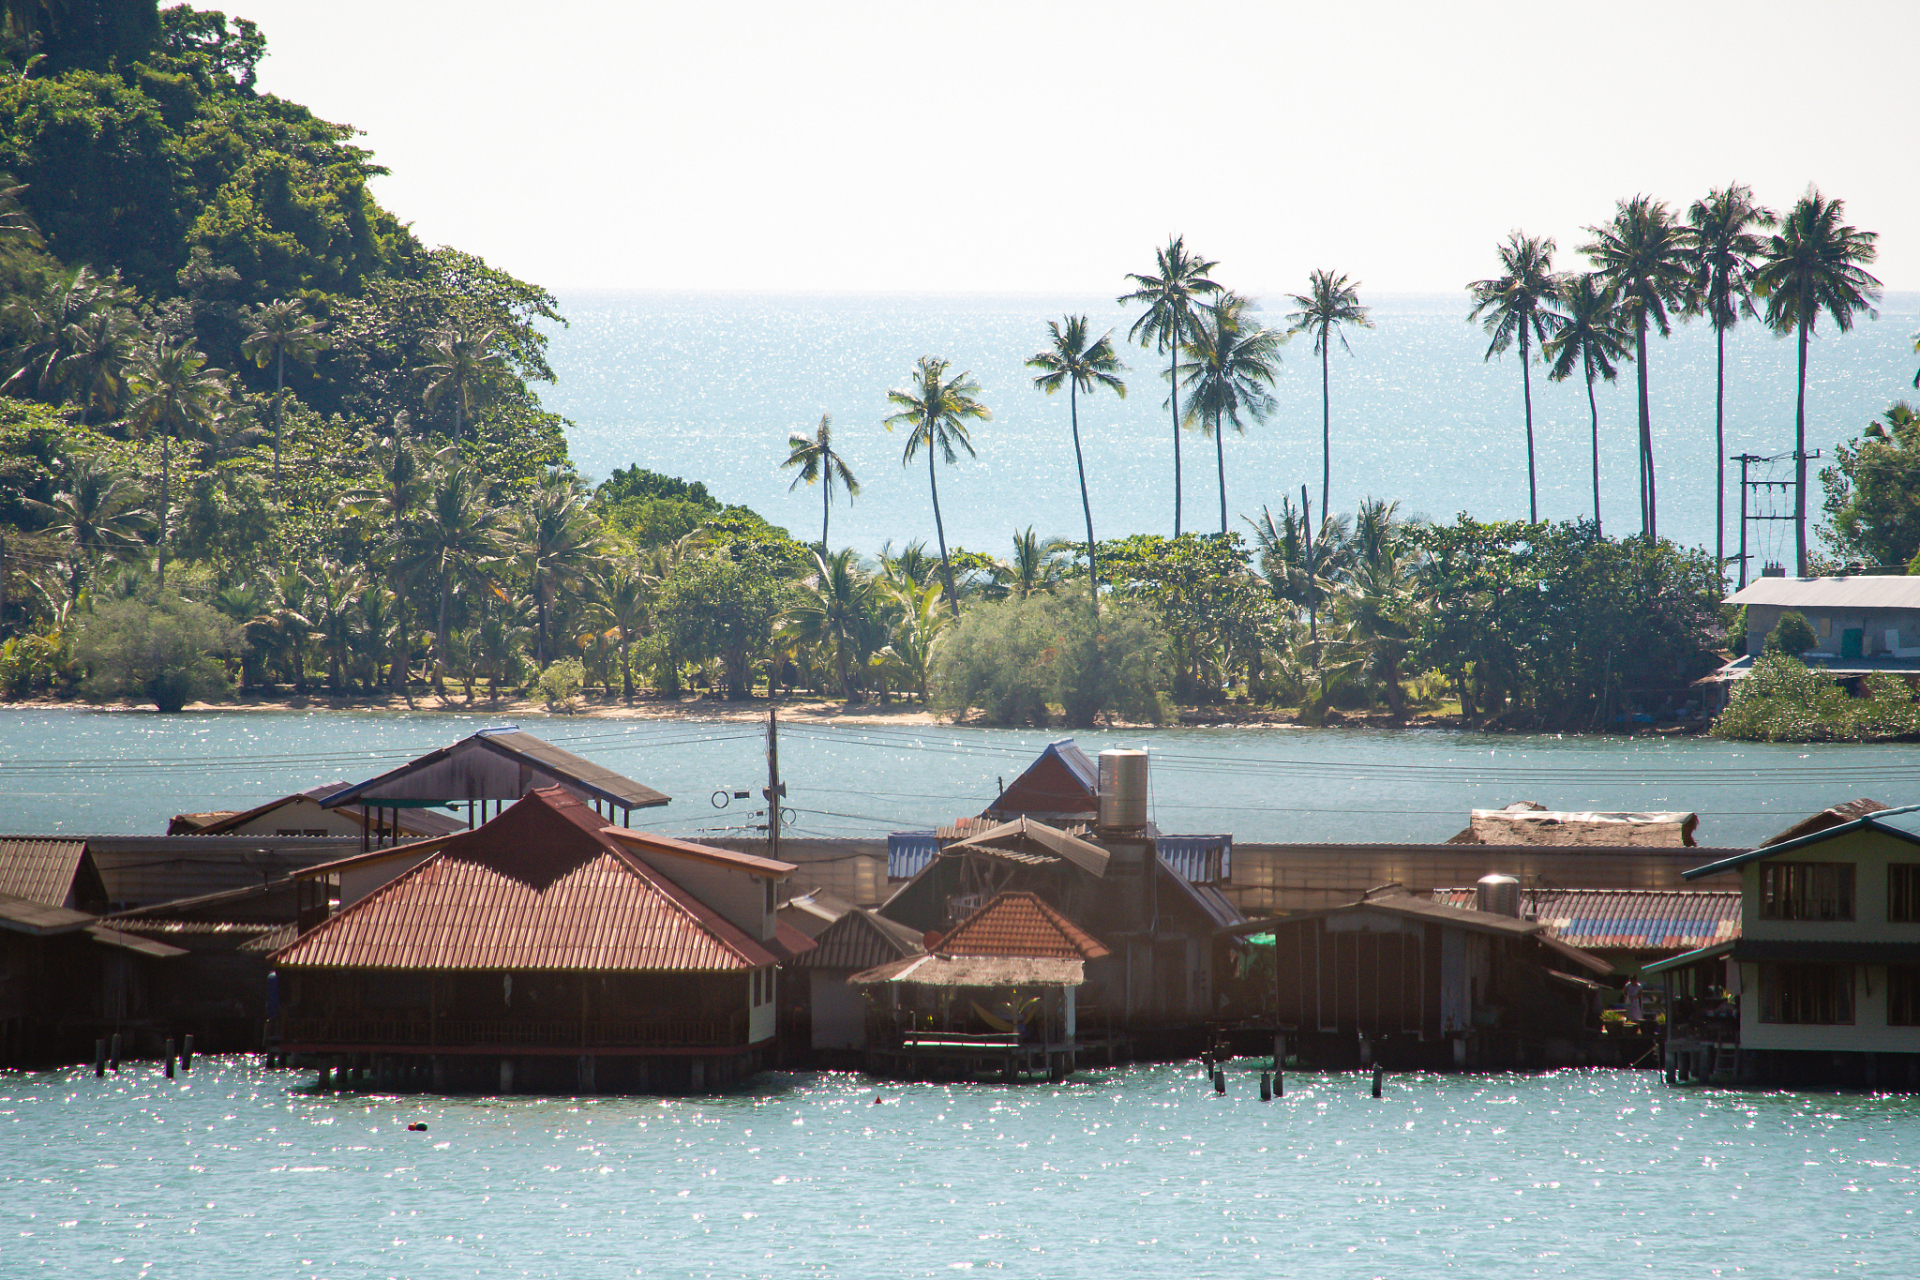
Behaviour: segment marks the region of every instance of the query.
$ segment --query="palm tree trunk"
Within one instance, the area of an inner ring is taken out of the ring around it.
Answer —
[[[828,533],[830,521],[830,495],[832,483],[832,473],[829,468],[823,476],[823,531],[821,547],[821,553],[823,560],[828,556]]]
[[[1593,382],[1593,371],[1589,360],[1586,370],[1586,383],[1590,405],[1592,453],[1592,473],[1595,531],[1597,536],[1603,536],[1601,523],[1597,405],[1594,395]]]
[[[1724,326],[1716,324],[1716,562],[1720,582],[1724,585],[1726,563],[1724,529],[1725,499],[1725,469],[1726,457],[1724,437]]]
[[[1646,315],[1643,307],[1636,320],[1636,347],[1637,417],[1642,535],[1650,539],[1653,535],[1650,465],[1651,461],[1650,438],[1650,420],[1646,366]]]
[[[170,490],[170,434],[162,429],[162,480],[158,536],[158,584],[164,589],[167,558],[167,543]]]
[[[1795,487],[1796,576],[1804,578],[1808,573],[1805,485],[1807,462],[1804,406],[1809,327],[1803,305],[1798,331],[1796,412]]]
[[[439,585],[439,596],[437,622],[434,640],[434,663],[435,667],[434,682],[436,691],[444,701],[446,697],[444,681],[447,616],[449,589],[448,572],[443,564]]]
[[[284,391],[284,366],[285,352],[283,347],[277,352],[276,373],[276,394],[274,410],[274,453],[273,480],[277,484],[279,480],[282,444],[283,399]]]
[[[623,628],[620,647],[623,682],[623,697],[626,704],[631,705],[633,700],[633,687],[630,660],[630,641],[625,630]]]
[[[1224,476],[1223,426],[1220,413],[1216,410],[1214,418],[1220,507],[1221,531],[1223,535],[1227,533],[1227,506],[1225,493]]]
[[[1174,533],[1175,538],[1180,537],[1182,521],[1181,498],[1182,491],[1180,418],[1178,404],[1178,346],[1181,326],[1176,322],[1173,340],[1170,376],[1174,450],[1175,490]]]
[[[1097,566],[1094,537],[1081,443],[1077,425],[1077,386],[1070,382],[1070,408],[1075,455],[1087,533],[1087,550],[1092,606],[1096,616],[1098,612],[1098,585]]]
[[[1330,335],[1323,323],[1320,344],[1323,368],[1323,481],[1322,504],[1323,517],[1330,508],[1330,407],[1328,352],[1327,340]]]
[[[1523,372],[1523,396],[1525,412],[1529,490],[1530,523],[1538,524],[1535,448],[1531,408],[1529,350],[1529,334],[1524,320],[1520,329],[1520,356]]]
[[[936,532],[940,553],[943,579],[952,613],[957,622],[960,616],[957,593],[944,538],[944,529],[938,502],[934,449],[930,431],[928,447],[930,490],[936,523]]]

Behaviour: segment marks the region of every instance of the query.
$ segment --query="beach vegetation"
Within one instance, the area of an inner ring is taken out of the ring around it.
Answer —
[[[937,655],[931,683],[934,706],[961,718],[977,711],[985,723],[1002,726],[1044,726],[1057,723],[1079,728],[1093,727],[1104,718],[1137,723],[1160,723],[1168,718],[1169,642],[1148,607],[1117,601],[1097,614],[1077,595],[1038,593],[1023,597],[970,605]]]
[[[1311,274],[1307,293],[1288,296],[1296,310],[1287,317],[1290,334],[1306,333],[1312,336],[1314,353],[1322,362],[1323,438],[1323,478],[1321,511],[1330,511],[1330,340],[1337,336],[1344,350],[1351,351],[1344,332],[1346,327],[1373,328],[1368,309],[1358,301],[1358,281],[1350,282],[1345,274],[1315,269]]]
[[[1516,230],[1499,249],[1501,274],[1468,285],[1473,304],[1468,318],[1480,321],[1491,339],[1484,358],[1490,360],[1518,343],[1522,371],[1529,488],[1529,521],[1539,521],[1530,374],[1533,348],[1544,345],[1563,320],[1555,307],[1560,291],[1559,279],[1553,271],[1552,258],[1556,245],[1551,237],[1528,236]]]
[[[189,702],[226,692],[229,685],[223,658],[237,650],[245,628],[210,606],[158,589],[140,595],[100,603],[80,627],[73,656],[88,672],[84,688],[89,697],[102,700],[122,698],[151,702],[160,712],[179,712]]]

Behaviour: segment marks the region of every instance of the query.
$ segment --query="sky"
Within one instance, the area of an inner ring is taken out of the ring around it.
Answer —
[[[1765,204],[1784,209],[1812,182],[1846,201],[1848,222],[1881,234],[1876,272],[1891,290],[1920,290],[1920,167],[1912,164],[1913,51],[1920,46],[1920,2],[1530,3],[1010,3],[658,3],[227,0],[227,10],[259,22],[270,44],[260,86],[357,128],[389,174],[374,190],[428,244],[452,244],[549,289],[1022,294],[1116,292],[1172,233],[1221,265],[1219,278],[1248,294],[1300,290],[1315,267],[1343,271],[1373,293],[1449,293],[1496,271],[1495,248],[1511,229],[1555,237],[1563,268],[1618,199],[1646,191],[1681,208],[1713,187],[1743,180]]]

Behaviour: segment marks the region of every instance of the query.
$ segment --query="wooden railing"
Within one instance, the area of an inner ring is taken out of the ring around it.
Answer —
[[[518,1047],[666,1047],[746,1044],[749,1033],[748,1016],[742,1013],[728,1018],[564,1021],[442,1019],[436,1029],[425,1019],[394,1019],[290,1017],[283,1020],[282,1039],[289,1044],[391,1045],[417,1048],[489,1046]]]

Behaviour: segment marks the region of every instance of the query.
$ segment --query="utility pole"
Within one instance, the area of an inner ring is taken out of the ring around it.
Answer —
[[[778,860],[780,855],[782,804],[786,790],[779,773],[777,730],[777,712],[770,708],[767,727],[768,785],[764,792],[768,805],[768,858]]]

